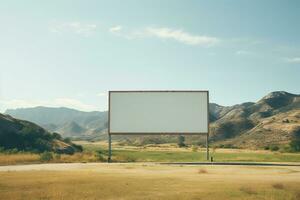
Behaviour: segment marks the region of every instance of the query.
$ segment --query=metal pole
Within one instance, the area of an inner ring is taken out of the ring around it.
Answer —
[[[207,133],[206,141],[206,145],[207,157],[207,161],[209,161],[209,144],[208,140],[209,136],[209,133]]]
[[[209,136],[210,124],[209,120],[210,122],[209,113],[209,91],[207,91],[207,122],[208,122],[207,126],[208,124],[207,128],[208,126],[206,141],[207,157],[207,161],[209,161]]]
[[[108,162],[111,162],[112,149],[111,148],[111,134],[108,134]]]

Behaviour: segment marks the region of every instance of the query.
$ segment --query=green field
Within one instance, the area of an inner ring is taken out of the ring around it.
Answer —
[[[145,162],[199,162],[206,161],[206,149],[200,149],[195,152],[193,152],[191,148],[163,147],[131,147],[117,146],[113,147],[112,156],[112,161]],[[285,153],[266,151],[241,150],[237,149],[220,149],[214,150],[210,149],[210,154],[213,158],[214,162],[300,162],[300,153]],[[87,151],[93,151],[102,150],[104,156],[108,155],[107,154],[107,149],[105,146],[96,144],[83,144],[84,149]]]
[[[190,147],[183,148],[179,148],[171,144],[146,146],[142,147],[130,146],[120,146],[116,144],[113,145],[112,158],[113,162],[202,162],[207,161],[205,148],[194,150]],[[284,153],[268,151],[256,150],[230,149],[210,149],[210,156],[212,156],[214,162],[300,162],[300,153]],[[66,155],[66,154],[58,156],[54,154],[53,159],[47,162],[55,163],[94,162],[103,162],[107,161],[107,147],[105,143],[88,143],[86,142],[82,144],[84,151],[80,153],[76,153],[73,155]],[[33,163],[41,163],[40,156],[39,154],[25,153],[20,153],[10,154],[0,153],[0,165],[28,164]]]
[[[114,150],[113,153],[112,159],[116,161],[128,161],[151,162],[193,162],[206,161],[206,152],[185,152],[163,151],[148,151],[118,150]],[[213,155],[214,162],[235,162],[233,161],[240,162],[300,162],[300,154],[275,153],[243,153],[238,152],[230,153],[226,153],[218,152]]]

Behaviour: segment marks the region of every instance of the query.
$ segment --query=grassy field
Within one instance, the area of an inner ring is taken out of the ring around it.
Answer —
[[[175,144],[170,144],[151,146],[138,147],[130,146],[119,146],[116,144],[114,144],[112,153],[113,155],[112,159],[116,161],[127,161],[150,162],[193,162],[206,161],[206,149],[202,148],[194,152],[191,147],[187,148],[177,148]],[[300,153],[284,153],[261,150],[228,149],[210,149],[210,156],[213,156],[213,160],[216,162],[300,162]],[[82,142],[80,143],[86,151],[95,151],[101,149],[103,150],[104,154],[107,154],[107,148],[105,143],[92,143]]]
[[[169,166],[146,163],[113,164],[99,163],[97,164],[80,164],[87,166],[76,169],[71,169],[59,171],[47,171],[43,170],[35,171],[18,171],[0,172],[0,199],[10,200],[33,199],[113,199],[204,199],[208,200],[231,199],[239,199],[296,200],[300,198],[300,167],[257,167],[235,166]]]
[[[155,146],[151,145],[142,147],[128,146],[120,146],[117,144],[113,144],[113,161],[118,162],[195,162],[206,161],[206,153],[205,149],[198,149],[193,151],[191,147],[187,148],[177,148],[174,144],[158,145]],[[213,158],[215,162],[300,162],[300,153],[284,153],[258,150],[226,149],[210,149],[210,154]],[[84,148],[84,153],[76,153],[73,155],[62,155],[58,156],[54,155],[52,160],[48,162],[57,163],[84,162],[96,162],[105,161],[107,157],[107,147],[105,143],[97,143],[79,142]],[[40,156],[36,154],[25,153],[9,154],[0,153],[0,165],[26,164],[35,163],[41,163]],[[99,158],[99,150],[101,151],[100,155],[102,159]]]
[[[116,161],[134,161],[145,162],[143,161],[150,162],[193,162],[206,161],[206,152],[200,151],[202,152],[191,152],[157,151],[150,151],[146,150],[142,151],[118,150],[113,151],[113,155],[112,159]],[[300,154],[275,153],[269,153],[247,152],[230,152],[232,153],[224,152],[218,152],[213,155],[214,162],[274,162],[300,162]]]

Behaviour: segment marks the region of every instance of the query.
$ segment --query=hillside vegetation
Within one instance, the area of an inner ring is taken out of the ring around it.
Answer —
[[[41,152],[50,151],[58,153],[66,153],[71,154],[81,150],[80,146],[74,144],[66,140],[63,140],[59,134],[55,133],[52,134],[35,124],[27,121],[21,120],[16,119],[8,115],[0,114],[0,146],[1,150],[26,151],[34,152],[38,153]]]
[[[296,95],[285,92],[273,92],[263,98],[255,103],[246,103],[229,107],[222,107],[216,105],[217,109],[212,110],[211,114],[213,115],[216,120],[211,123],[211,142],[219,142],[221,141],[239,147],[245,147],[249,148],[256,147],[265,147],[269,145],[280,144],[287,144],[299,134],[300,130],[300,95]]]

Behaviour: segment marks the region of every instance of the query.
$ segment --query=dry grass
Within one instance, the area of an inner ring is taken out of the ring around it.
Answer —
[[[23,153],[18,153],[16,154],[0,154],[0,165],[7,165],[24,164],[41,163],[40,156],[39,154]],[[51,163],[63,163],[84,162],[99,162],[99,160],[95,154],[96,153],[90,152],[87,152],[83,153],[76,153],[72,155],[63,154],[61,155],[54,155],[53,160],[49,161]]]
[[[34,163],[38,163],[40,158],[38,154],[23,153],[20,153],[16,154],[0,154],[0,165],[10,165],[19,164]]]
[[[300,185],[300,169],[296,167],[252,167],[230,166],[207,166],[202,169],[210,171],[204,176],[196,176],[198,167],[196,166],[176,166],[132,164],[100,164],[83,164],[77,169],[70,169],[63,171],[36,171],[0,172],[0,197],[7,200],[32,199],[71,199],[75,200],[84,199],[122,199],[126,200],[145,199],[205,199],[209,200],[230,199],[236,200],[241,199],[254,200],[258,199],[275,200],[292,200],[299,197]],[[286,186],[279,190],[274,190],[273,185],[278,182]]]
[[[68,163],[77,162],[96,162],[99,160],[93,152],[87,152],[85,153],[76,153],[72,155],[70,155],[62,154],[60,159],[54,159],[53,162],[64,162]]]

